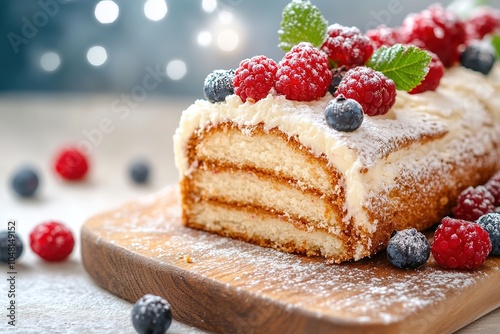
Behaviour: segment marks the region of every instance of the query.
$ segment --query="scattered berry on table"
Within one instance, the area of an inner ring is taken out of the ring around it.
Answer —
[[[500,213],[496,212],[494,213],[490,213],[482,216],[478,219],[477,223],[482,226],[484,230],[488,232],[492,246],[492,251],[491,249],[490,255],[496,256],[500,256]]]
[[[348,27],[338,24],[334,24],[329,26],[327,32],[327,38],[321,47],[322,50],[326,53],[331,64],[335,67],[345,66],[348,68],[364,65],[368,61],[374,50],[374,45],[370,38],[363,35],[357,27]]]
[[[257,56],[241,61],[238,68],[236,69],[233,81],[234,89],[235,94],[239,96],[243,102],[249,100],[254,102],[266,97],[274,86],[276,79],[277,65],[275,61],[262,55],[261,56]]]
[[[351,69],[346,73],[341,81],[337,90],[335,96],[343,95],[349,99],[353,99],[360,103],[365,114],[369,116],[373,116],[386,114],[394,104],[396,100],[396,87],[394,82],[379,72],[367,67],[360,66]]]
[[[27,167],[23,167],[16,171],[13,176],[11,181],[12,187],[17,194],[23,197],[30,197],[34,195],[38,187],[39,183],[39,178],[37,172],[33,168]]]
[[[493,195],[489,192],[485,186],[479,186],[475,187],[469,187],[462,191],[457,200],[457,204],[451,209],[455,218],[473,222],[483,215],[495,211],[495,207],[493,204],[495,201]]]
[[[385,46],[389,47],[401,42],[402,37],[399,28],[390,28],[386,26],[382,25],[374,29],[366,31],[365,35],[371,39],[373,43],[376,48],[380,48],[381,46]]]
[[[137,160],[132,162],[129,168],[129,172],[131,177],[134,182],[139,183],[145,183],[148,181],[150,172],[150,167],[148,163],[146,161],[142,160]]]
[[[172,313],[170,304],[164,299],[158,296],[146,294],[135,303],[132,310],[132,322],[134,327],[139,334],[164,334],[170,326],[172,322]]]
[[[451,11],[444,8],[439,4],[435,4],[419,13],[411,14],[404,19],[402,26],[402,35],[404,39],[403,43],[413,44],[431,51],[437,54],[445,67],[451,67],[459,58],[459,53],[460,47],[466,42],[465,24]]]
[[[305,101],[310,101],[318,99],[324,96],[328,90],[331,82],[332,74],[328,66],[328,60],[325,53],[315,48],[312,44],[308,43],[302,42],[292,48],[278,64],[277,79],[275,86],[276,91],[290,100]]]
[[[439,85],[440,81],[443,76],[445,72],[444,66],[437,55],[431,51],[427,51],[432,57],[431,61],[429,65],[429,70],[423,81],[416,87],[412,89],[409,93],[412,94],[422,93],[426,91],[434,91]]]
[[[485,186],[489,192],[493,195],[494,199],[494,203],[493,203],[496,207],[500,206],[500,172],[497,172],[494,176],[489,179]]]
[[[61,223],[53,221],[38,224],[30,234],[30,246],[32,250],[44,260],[53,262],[65,260],[72,252],[74,245],[74,238],[72,233],[66,226]]]
[[[426,263],[430,254],[430,246],[424,234],[418,231],[414,228],[410,228],[402,231],[394,231],[387,246],[387,256],[391,264],[402,269],[415,269],[420,267]]]
[[[13,232],[6,231],[2,231],[0,234],[0,262],[5,263],[12,263],[16,260],[22,255],[24,248],[23,243],[18,234]]]
[[[69,147],[61,150],[57,155],[55,161],[55,169],[58,174],[64,179],[70,181],[77,181],[83,179],[87,173],[89,167],[88,164],[87,157],[79,150],[73,147]]]
[[[484,42],[473,42],[467,46],[460,56],[460,61],[461,65],[472,70],[479,72],[486,75],[491,71],[496,60],[496,53],[492,46],[488,43]]]
[[[492,248],[491,242],[488,233],[478,224],[462,220],[445,217],[436,230],[434,236],[434,240],[431,247],[432,254],[438,265],[444,268],[455,269],[477,269],[482,265],[490,252]]]
[[[234,70],[215,70],[205,78],[204,85],[204,94],[207,100],[213,103],[225,101],[226,96],[234,94],[234,88],[233,84],[234,74]]]
[[[494,33],[498,33],[500,29],[500,10],[490,7],[480,7],[472,12],[471,16],[467,19],[465,23],[467,35],[468,40],[479,40],[483,39],[486,35]]]
[[[349,132],[354,131],[361,126],[363,119],[363,110],[360,104],[356,101],[352,99],[347,99],[342,95],[338,95],[336,98],[330,101],[325,110],[325,116],[327,124],[332,128],[338,131]]]

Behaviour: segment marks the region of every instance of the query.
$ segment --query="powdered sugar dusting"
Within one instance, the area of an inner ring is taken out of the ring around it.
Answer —
[[[500,259],[488,259],[483,270],[470,272],[442,270],[431,260],[422,269],[411,271],[400,270],[389,265],[383,253],[370,259],[339,265],[328,265],[320,258],[307,258],[249,244],[184,227],[180,221],[180,210],[177,204],[177,188],[172,188],[158,197],[155,203],[147,205],[134,203],[119,211],[121,215],[110,214],[100,232],[107,240],[115,238],[119,244],[133,253],[148,256],[154,260],[184,268],[190,272],[226,285],[230,289],[246,291],[258,297],[274,300],[285,304],[289,308],[299,308],[316,314],[346,321],[373,323],[392,323],[429,307],[439,305],[452,296],[457,296],[493,277],[500,280]]]

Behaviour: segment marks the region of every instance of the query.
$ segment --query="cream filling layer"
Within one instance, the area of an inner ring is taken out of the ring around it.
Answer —
[[[292,219],[304,219],[308,225],[304,227],[310,230],[317,228],[328,230],[329,233],[340,235],[342,230],[339,225],[340,219],[336,214],[332,206],[325,197],[321,197],[315,194],[301,191],[297,186],[260,176],[252,172],[233,170],[211,170],[199,169],[193,175],[193,184],[198,194],[205,198],[218,200],[228,203],[234,203],[246,205],[251,205],[263,208],[269,212],[281,214]]]
[[[343,243],[340,239],[336,237],[319,230],[311,231],[305,231],[297,229],[291,224],[285,220],[281,220],[272,216],[251,213],[244,210],[234,209],[208,202],[197,202],[191,207],[192,223],[204,226],[211,231],[221,231],[228,230],[234,233],[241,234],[254,239],[271,241],[277,247],[291,243],[298,248],[304,247],[312,255],[321,255],[335,258],[348,259],[347,252]],[[266,224],[261,223],[265,220]]]

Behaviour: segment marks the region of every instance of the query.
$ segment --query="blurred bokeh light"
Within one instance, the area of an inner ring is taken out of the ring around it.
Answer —
[[[155,69],[162,78],[161,83],[152,94],[201,97],[203,80],[208,73],[217,68],[236,68],[242,59],[259,54],[264,54],[279,61],[284,54],[278,47],[278,31],[282,10],[289,0],[99,0],[1,0],[0,5],[0,33],[4,36],[0,43],[0,92],[128,92],[141,83],[148,70]],[[408,13],[418,11],[436,1],[432,0],[411,1],[407,0],[340,1],[324,0],[313,0],[330,23],[358,26],[362,30],[380,24],[391,26],[399,25]],[[492,1],[492,5],[498,5],[498,1]],[[443,1],[446,6],[451,1]]]

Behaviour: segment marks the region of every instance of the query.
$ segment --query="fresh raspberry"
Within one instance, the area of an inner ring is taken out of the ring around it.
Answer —
[[[422,82],[416,87],[412,89],[409,93],[414,94],[421,93],[427,91],[434,91],[439,85],[440,81],[444,74],[445,70],[444,66],[437,55],[432,52],[427,50],[428,54],[430,54],[432,58],[429,66],[429,70],[426,76]]]
[[[236,69],[233,81],[235,94],[239,96],[244,103],[247,100],[255,102],[266,97],[271,89],[274,85],[276,79],[277,65],[275,61],[262,55],[261,56],[257,56],[241,61],[238,68]]]
[[[55,169],[58,174],[63,178],[67,180],[74,181],[83,179],[86,174],[88,170],[88,164],[86,156],[82,152],[75,148],[70,148],[63,149],[59,152],[55,160]]]
[[[339,24],[334,24],[329,26],[327,31],[328,37],[321,47],[322,50],[327,54],[329,59],[336,67],[345,66],[349,68],[362,65],[366,63],[374,51],[374,45],[370,39],[362,34],[358,28],[354,27],[346,27]]]
[[[369,116],[382,115],[387,113],[394,104],[396,99],[396,87],[394,82],[379,72],[367,67],[361,66],[350,69],[341,81],[335,94],[336,97],[342,94],[346,98],[355,100],[360,103],[363,108],[364,113]]]
[[[492,194],[494,198],[494,203],[493,203],[496,207],[500,206],[500,172],[498,172],[492,177],[491,177],[485,185],[486,189]]]
[[[493,195],[489,192],[485,186],[477,186],[476,188],[470,187],[462,191],[458,198],[456,206],[451,209],[455,218],[474,222],[482,215],[495,211],[495,207],[493,204],[495,201]]]
[[[483,39],[486,35],[500,31],[500,10],[489,7],[480,7],[473,12],[469,18],[465,23],[466,31],[468,40],[479,40]]]
[[[72,252],[74,245],[74,239],[70,230],[62,224],[54,221],[38,224],[30,234],[30,245],[32,250],[44,260],[53,262],[57,261],[61,261],[67,258]]]
[[[275,88],[278,93],[284,95],[288,100],[306,101],[310,101],[318,99],[324,96],[328,90],[332,79],[332,74],[328,66],[328,60],[326,54],[315,48],[310,43],[302,42],[292,48],[278,64],[278,70],[276,76],[277,80],[275,84]]]
[[[395,28],[390,28],[384,25],[382,25],[374,29],[369,30],[364,34],[371,39],[373,43],[376,48],[380,48],[381,46],[385,46],[389,47],[401,42],[402,38],[401,34],[399,29]]]
[[[455,269],[475,269],[480,267],[483,263],[492,249],[492,245],[488,233],[478,224],[462,220],[445,217],[436,230],[434,236],[434,240],[431,247],[432,254],[438,265],[444,268]]]
[[[406,17],[402,25],[402,36],[404,36],[406,43],[413,44],[431,51],[437,54],[445,67],[450,67],[459,60],[460,46],[466,42],[465,24],[451,11],[446,9],[441,6],[436,4],[421,12],[416,14],[412,14]]]

